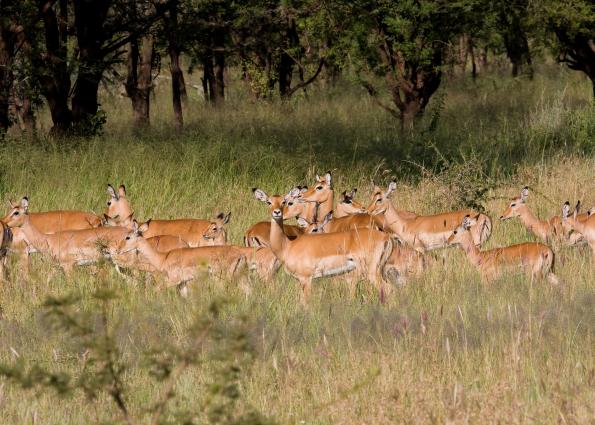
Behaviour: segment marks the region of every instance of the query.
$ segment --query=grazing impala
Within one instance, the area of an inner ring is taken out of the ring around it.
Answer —
[[[464,210],[428,216],[420,216],[414,213],[406,211],[396,211],[389,198],[390,194],[396,190],[396,181],[389,183],[388,190],[384,191],[375,186],[372,197],[372,201],[368,209],[369,214],[373,215],[384,214],[384,228],[395,234],[401,241],[422,252],[448,246],[447,241],[454,227],[458,226],[465,215],[476,215],[477,213],[471,210]],[[471,230],[474,243],[479,246],[491,236],[492,224],[490,219],[487,215],[479,214],[479,218]]]
[[[421,253],[399,243],[393,243],[393,251],[385,266],[385,275],[399,285],[405,284],[407,276],[415,275],[419,275],[426,269],[425,256]],[[342,217],[341,219],[332,219],[332,213],[328,213],[322,223],[316,224],[311,224],[302,219],[298,219],[298,223],[306,229],[306,233],[333,233],[339,231],[344,231],[365,228],[378,228],[383,223],[374,221],[377,216],[369,216],[367,213],[368,220],[362,220],[360,223],[356,222],[345,222],[346,226],[330,226],[334,222],[342,222],[351,216]],[[362,214],[357,214],[352,217],[365,216]]]
[[[14,206],[7,216],[6,223],[10,228],[20,228],[27,244],[32,246],[37,251],[47,255],[57,262],[68,277],[75,265],[85,265],[93,263],[105,257],[102,247],[107,247],[127,233],[128,229],[121,227],[102,227],[80,230],[61,231],[51,234],[42,233],[35,225],[28,212],[29,202],[25,196],[19,205]]]
[[[131,228],[121,240],[116,251],[118,255],[123,255],[129,252],[137,252],[147,260],[153,269],[165,275],[168,281],[168,287],[177,286],[184,290],[186,282],[209,275],[216,278],[234,279],[242,274],[246,265],[246,258],[244,254],[235,248],[228,246],[193,247],[174,249],[165,253],[157,251],[144,237],[152,224],[151,220],[139,226],[134,220]]]
[[[570,228],[579,233],[585,238],[591,250],[593,262],[595,266],[595,214],[591,213],[589,214],[587,219],[582,221],[579,219],[580,201],[578,202],[572,215],[570,215],[570,205],[568,201],[563,205],[562,215],[563,221],[568,224]]]
[[[299,280],[302,288],[302,301],[306,302],[310,296],[312,279],[326,276],[330,276],[353,272],[357,276],[365,277],[376,285],[382,298],[384,293],[384,287],[382,274],[385,263],[392,253],[393,243],[388,235],[372,229],[360,229],[353,231],[319,235],[305,234],[293,240],[289,239],[284,231],[283,216],[283,210],[289,196],[268,196],[264,191],[255,188],[253,191],[257,199],[267,204],[271,213],[271,231],[270,235],[271,249],[284,266],[285,270]]]
[[[524,187],[521,192],[519,197],[513,198],[507,209],[503,213],[500,218],[502,220],[510,219],[515,217],[519,217],[524,226],[530,231],[545,242],[565,239],[572,244],[579,242],[582,237],[576,233],[570,234],[571,230],[560,216],[555,216],[547,221],[538,219],[532,212],[526,202],[529,195],[529,187]],[[582,214],[577,217],[581,221],[587,220],[588,214]]]
[[[219,214],[214,220],[196,219],[152,220],[150,228],[144,235],[147,239],[154,236],[165,235],[178,236],[188,243],[190,247],[211,246],[219,244],[217,240],[205,239],[203,236],[206,230],[219,220],[221,220],[222,214]],[[107,202],[107,210],[104,216],[109,223],[130,228],[131,224],[134,219],[134,212],[126,195],[126,191],[125,186],[121,185],[116,193],[112,186],[108,185],[107,191],[111,198]]]
[[[554,268],[554,252],[547,246],[540,243],[525,243],[484,251],[480,251],[473,239],[471,229],[476,224],[478,217],[464,216],[461,225],[454,230],[448,240],[448,244],[460,246],[465,252],[470,262],[480,271],[483,282],[488,283],[500,276],[504,270],[522,272],[529,274],[532,279],[546,278],[553,284],[559,284],[558,279],[553,272]]]

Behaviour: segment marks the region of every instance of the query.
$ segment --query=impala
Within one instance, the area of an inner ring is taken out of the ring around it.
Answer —
[[[336,207],[333,211],[333,215],[335,219],[341,218],[349,215],[366,213],[367,211],[366,207],[354,199],[358,188],[354,188],[348,192],[346,191],[342,192],[340,202],[338,202]]]
[[[406,277],[408,276],[421,274],[426,268],[425,257],[422,253],[399,243],[393,243],[393,251],[384,268],[386,276],[391,278],[396,283],[403,285],[406,281]],[[374,220],[377,216],[371,216],[365,214],[369,219],[363,220],[359,223],[355,221],[348,222],[344,220],[352,216],[343,217],[340,219],[332,219],[332,213],[328,213],[322,223],[316,224],[311,224],[300,218],[298,222],[306,229],[306,233],[330,233],[361,228],[378,228],[381,223]],[[345,223],[345,227],[341,226],[330,226],[334,222]],[[357,214],[352,217],[365,216],[362,214]]]
[[[420,216],[410,211],[396,211],[389,198],[390,194],[396,190],[396,181],[389,183],[388,190],[384,191],[375,186],[372,197],[372,201],[367,212],[372,215],[384,214],[384,229],[392,232],[402,241],[420,252],[447,247],[447,240],[455,227],[459,225],[465,215],[476,215],[477,213],[471,210],[464,210],[427,216]],[[486,215],[480,213],[477,223],[472,226],[471,232],[475,245],[481,245],[490,237],[492,229],[491,219]]]
[[[334,200],[334,192],[332,186],[332,177],[330,171],[322,177],[316,175],[316,181],[313,187],[299,193],[298,196],[299,201],[305,203],[313,210],[311,214],[307,214],[304,218],[311,223],[317,223],[320,219],[324,217],[333,210]]]
[[[123,255],[129,252],[136,252],[146,258],[153,269],[165,275],[168,281],[168,287],[175,286],[180,287],[185,295],[185,284],[192,280],[209,275],[212,277],[232,279],[238,277],[242,274],[246,264],[246,257],[241,251],[229,246],[190,247],[174,249],[165,253],[157,251],[144,237],[152,225],[152,220],[139,226],[137,222],[133,220],[132,229],[127,232],[121,240],[116,251],[118,255]]]
[[[590,213],[587,219],[582,221],[578,219],[580,206],[580,201],[578,202],[571,217],[570,214],[570,205],[568,201],[563,205],[562,216],[562,220],[566,223],[575,231],[581,234],[587,242],[591,250],[593,262],[595,265],[595,214]]]
[[[240,250],[246,256],[250,271],[255,271],[263,281],[270,281],[280,266],[280,263],[269,247],[261,246],[247,246],[243,247],[232,245],[235,249]],[[227,245],[227,235],[224,226],[211,226],[205,233],[204,237],[220,241],[220,245]],[[268,223],[270,228],[270,223]]]
[[[4,222],[0,221],[0,282],[5,281],[5,267],[7,260],[7,254],[12,242],[12,231]]]
[[[47,255],[57,262],[68,277],[75,265],[85,265],[93,263],[105,257],[102,247],[107,247],[111,243],[120,239],[129,230],[122,227],[101,227],[89,229],[61,231],[51,234],[45,234],[35,225],[28,211],[29,203],[25,196],[19,205],[14,206],[7,216],[6,223],[10,228],[19,228],[27,244],[32,246],[37,251]]]
[[[95,214],[81,211],[65,210],[55,210],[57,211],[35,212],[29,212],[29,216],[32,223],[40,232],[48,234],[69,230],[77,230],[90,229],[98,227],[102,224],[102,219]],[[17,252],[20,258],[21,269],[24,275],[27,275],[29,270],[29,254],[36,252],[34,248],[26,243],[25,237],[20,228],[14,228],[12,240],[11,250]],[[10,211],[19,206],[18,202],[14,204],[9,201]],[[9,218],[11,212],[0,220],[6,222]]]
[[[553,284],[558,284],[559,280],[554,273],[554,254],[551,248],[541,243],[525,243],[484,251],[480,251],[473,239],[471,228],[476,224],[478,217],[465,216],[460,226],[456,228],[448,239],[448,244],[460,246],[465,252],[469,260],[480,272],[483,282],[489,283],[498,277],[506,270],[526,273],[533,279],[545,278]]]
[[[538,219],[532,212],[526,202],[529,195],[529,187],[524,187],[521,192],[519,197],[513,198],[507,209],[503,213],[500,218],[502,220],[510,219],[515,217],[519,217],[524,226],[530,231],[545,242],[552,241],[556,239],[565,239],[572,244],[579,242],[582,237],[576,233],[570,234],[571,230],[560,216],[555,216],[547,221]],[[582,214],[578,216],[578,220],[583,221],[588,218],[588,214]]]
[[[251,226],[246,232],[244,236],[244,244],[248,247],[270,247],[270,242],[269,238],[271,225],[270,221],[262,221]],[[285,220],[292,218],[300,218],[304,213],[304,209],[308,205],[297,201],[298,194],[306,190],[308,187],[297,186],[290,191],[290,194],[284,207],[283,215]],[[285,225],[285,231],[289,238],[294,239],[305,232],[301,226]]]
[[[210,246],[219,244],[219,241],[206,239],[203,236],[207,229],[219,220],[224,219],[225,215],[221,212],[214,220],[196,219],[152,220],[150,227],[144,235],[147,238],[155,236],[164,235],[178,236],[188,243],[191,247]],[[134,219],[134,212],[126,195],[126,191],[125,186],[121,185],[116,193],[112,186],[108,185],[107,191],[111,198],[107,202],[107,210],[105,214],[106,220],[110,223],[131,228],[131,224]]]
[[[320,277],[337,275],[352,272],[357,276],[365,277],[376,285],[382,298],[384,293],[383,276],[383,268],[392,252],[393,245],[389,236],[379,231],[371,229],[360,229],[353,231],[317,235],[305,234],[293,240],[289,239],[284,230],[283,217],[283,209],[290,196],[281,197],[277,195],[269,197],[263,190],[253,189],[255,197],[269,206],[271,217],[271,226],[270,235],[271,249],[283,265],[286,271],[299,280],[302,290],[302,302],[306,302],[310,296],[312,280]]]

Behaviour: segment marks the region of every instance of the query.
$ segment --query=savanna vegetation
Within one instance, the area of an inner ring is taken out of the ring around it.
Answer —
[[[541,219],[560,214],[565,200],[594,207],[595,133],[593,45],[595,11],[590,1],[398,1],[229,1],[164,0],[160,1],[30,0],[0,3],[0,196],[6,200],[28,195],[31,211],[72,209],[104,212],[106,183],[125,184],[137,218],[212,217],[221,211],[233,213],[227,226],[230,242],[240,244],[249,225],[270,218],[267,208],[253,198],[252,187],[283,195],[296,184],[313,184],[315,175],[331,170],[336,193],[357,186],[359,200],[367,205],[373,187],[398,179],[392,202],[399,209],[428,214],[468,207],[484,211],[494,220],[494,232],[482,249],[539,240],[517,220],[496,220],[525,185],[531,187],[527,203]],[[381,300],[374,288],[363,280],[352,297],[342,279],[317,279],[308,306],[301,306],[298,282],[281,270],[269,284],[251,275],[248,292],[236,282],[196,281],[186,299],[173,289],[158,291],[142,276],[118,274],[109,260],[94,267],[80,267],[67,279],[49,258],[32,254],[31,275],[24,280],[17,257],[8,253],[8,277],[0,288],[0,403],[3,423],[219,423],[223,424],[306,423],[592,423],[595,415],[595,273],[589,247],[553,243],[559,286],[508,273],[487,285],[459,248],[426,253],[429,268]]]

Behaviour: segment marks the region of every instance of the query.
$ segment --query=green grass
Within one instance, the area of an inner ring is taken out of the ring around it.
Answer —
[[[49,327],[41,312],[45,297],[80,293],[79,311],[93,312],[92,293],[99,287],[111,287],[120,295],[109,310],[123,358],[131,366],[125,373],[129,406],[136,412],[146,409],[158,390],[139,360],[148,349],[186,343],[185,329],[219,296],[233,299],[219,320],[225,323],[244,314],[249,338],[256,352],[253,362],[244,369],[240,385],[244,402],[281,423],[592,423],[595,417],[595,271],[586,248],[557,248],[557,273],[565,284],[559,288],[509,275],[486,287],[460,251],[452,249],[436,255],[427,273],[395,292],[384,306],[362,282],[354,299],[338,279],[316,281],[308,309],[299,305],[298,282],[281,272],[270,286],[256,281],[249,297],[230,284],[225,288],[206,281],[185,301],[173,291],[157,293],[140,282],[130,285],[105,265],[103,278],[80,269],[71,283],[59,276],[47,283],[48,262],[36,257],[30,282],[18,282],[13,260],[12,279],[0,289],[0,363],[35,364],[77,376],[81,372],[84,349],[77,338],[69,338]],[[535,239],[516,221],[494,221],[524,185],[531,186],[530,205],[541,218],[559,214],[563,201],[581,199],[587,206],[595,205],[594,182],[595,117],[588,80],[562,70],[545,69],[533,82],[487,77],[476,82],[456,80],[440,90],[444,105],[434,102],[416,132],[402,135],[394,121],[373,105],[364,93],[345,85],[334,89],[326,96],[317,91],[285,103],[247,104],[238,88],[225,108],[217,111],[190,97],[186,130],[176,135],[169,124],[171,115],[167,89],[159,88],[152,108],[153,129],[137,133],[130,128],[130,100],[104,95],[103,103],[108,119],[104,136],[86,140],[28,142],[15,137],[0,148],[0,195],[6,199],[29,195],[31,210],[74,208],[102,212],[107,198],[104,185],[124,183],[139,218],[210,217],[220,211],[233,211],[229,231],[232,243],[241,243],[243,232],[253,223],[267,218],[265,207],[252,198],[251,186],[282,194],[295,184],[312,183],[314,175],[332,169],[337,192],[357,186],[359,198],[366,201],[374,182],[386,184],[394,174],[400,181],[393,201],[397,207],[427,214],[463,206],[476,195],[496,224],[487,248]],[[105,394],[93,403],[80,395],[65,399],[50,392],[23,390],[6,380],[0,383],[3,423],[21,423],[35,419],[40,423],[111,423],[121,419]],[[190,367],[177,384],[181,405],[195,410],[199,421],[206,422],[207,385],[214,379],[212,363]],[[47,129],[47,116],[40,121]]]

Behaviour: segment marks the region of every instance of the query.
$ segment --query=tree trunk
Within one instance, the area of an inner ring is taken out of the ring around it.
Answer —
[[[128,53],[128,73],[127,80],[125,85],[127,94],[131,100],[133,111],[133,118],[134,126],[138,128],[150,125],[150,96],[152,84],[152,66],[154,50],[154,36],[150,34],[140,38],[141,45],[139,49],[138,39],[133,39],[130,43]]]
[[[223,36],[220,34],[215,38],[214,57],[215,66],[214,69],[214,104],[219,106],[223,104],[224,100],[225,88],[224,74],[225,68],[225,48],[223,40]]]
[[[109,8],[110,2],[103,0],[95,0],[91,1],[74,1],[75,17],[75,24],[79,54],[79,69],[72,101],[72,114],[73,122],[79,126],[79,131],[86,133],[92,133],[96,131],[96,123],[91,122],[98,112],[98,89],[105,67],[104,54],[101,49],[103,34],[103,27]]]
[[[12,65],[14,54],[15,36],[12,30],[1,25],[0,30],[0,131],[6,131],[9,127],[11,123],[9,112],[9,107],[14,77],[12,71]],[[4,20],[0,20],[0,24],[2,24]]]
[[[209,48],[204,56],[203,63],[203,88],[205,95],[205,100],[211,104],[215,104],[215,78],[213,62],[213,57],[212,52]]]
[[[187,98],[186,93],[184,80],[182,70],[181,70],[179,61],[180,53],[178,48],[170,43],[169,47],[170,63],[170,70],[172,82],[172,100],[174,115],[174,121],[177,128],[183,128],[183,119],[182,98]]]

